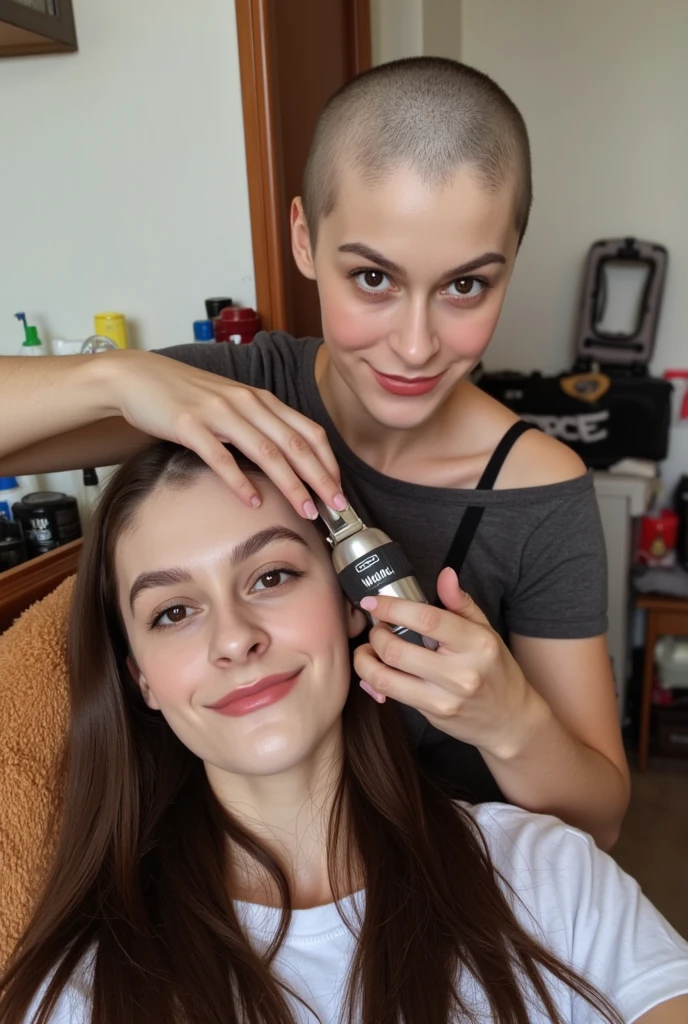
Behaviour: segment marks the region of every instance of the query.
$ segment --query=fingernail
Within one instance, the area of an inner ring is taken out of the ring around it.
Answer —
[[[312,500],[307,500],[303,506],[303,510],[308,519],[313,520],[318,519],[318,512],[316,506]]]
[[[333,499],[333,506],[336,510],[340,511],[344,511],[348,507],[348,503],[343,493],[337,493]]]
[[[255,508],[260,507],[261,503],[261,500],[259,496],[255,495],[251,498],[251,505]]]
[[[363,598],[360,602],[360,606],[365,610],[373,612],[377,607],[378,603],[376,597],[368,596]]]
[[[378,693],[368,684],[365,681],[361,680],[359,682],[359,686],[377,702],[381,704],[385,703],[387,697]]]

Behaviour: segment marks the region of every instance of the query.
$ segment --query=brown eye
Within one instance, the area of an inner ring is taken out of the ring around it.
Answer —
[[[365,272],[364,279],[366,285],[371,288],[378,288],[384,279],[385,275],[381,272],[376,270],[370,270]]]
[[[465,277],[456,279],[447,287],[447,293],[449,296],[465,298],[478,298],[489,286],[488,282],[482,279],[474,277]]]
[[[189,618],[188,612],[192,609],[184,605],[176,605],[168,608],[157,616],[151,623],[152,628],[160,627],[165,628],[182,622]]]
[[[174,606],[166,611],[165,614],[171,622],[181,622],[186,616],[186,606]]]
[[[279,570],[273,570],[265,573],[260,577],[258,582],[262,583],[264,589],[270,589],[279,586],[282,581],[281,577],[285,574]]]
[[[353,276],[356,278],[359,285],[364,291],[377,292],[381,292],[385,291],[384,285],[387,280],[387,275],[379,270],[370,268],[356,272]]]

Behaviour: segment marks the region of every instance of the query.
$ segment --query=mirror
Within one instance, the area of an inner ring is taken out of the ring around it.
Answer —
[[[21,4],[29,8],[51,16],[56,16],[57,13],[54,0],[13,0],[13,2]]]
[[[649,285],[652,266],[648,261],[639,260],[607,259],[601,263],[598,275],[594,327],[597,335],[619,338],[633,338],[641,328],[644,302]]]

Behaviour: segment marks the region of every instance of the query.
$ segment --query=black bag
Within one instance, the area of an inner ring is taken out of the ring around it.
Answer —
[[[531,423],[572,447],[590,468],[603,469],[625,457],[661,461],[667,455],[671,410],[672,385],[666,380],[649,377],[647,368],[653,349],[667,262],[667,250],[661,246],[629,238],[595,242],[589,251],[576,342],[577,359],[571,372],[548,377],[536,372],[530,375],[512,372],[484,373],[476,378],[477,385]],[[632,317],[623,330],[611,329],[611,321],[620,315],[620,299],[628,299],[630,282],[636,286],[637,298],[630,308]],[[613,271],[616,275],[616,286],[621,295],[609,295]]]

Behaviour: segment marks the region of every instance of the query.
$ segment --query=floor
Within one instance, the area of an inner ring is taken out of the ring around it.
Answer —
[[[636,878],[647,896],[681,935],[688,938],[688,759],[651,759],[648,771],[642,774],[633,771],[631,803],[622,830],[620,839],[612,854],[621,867]]]

